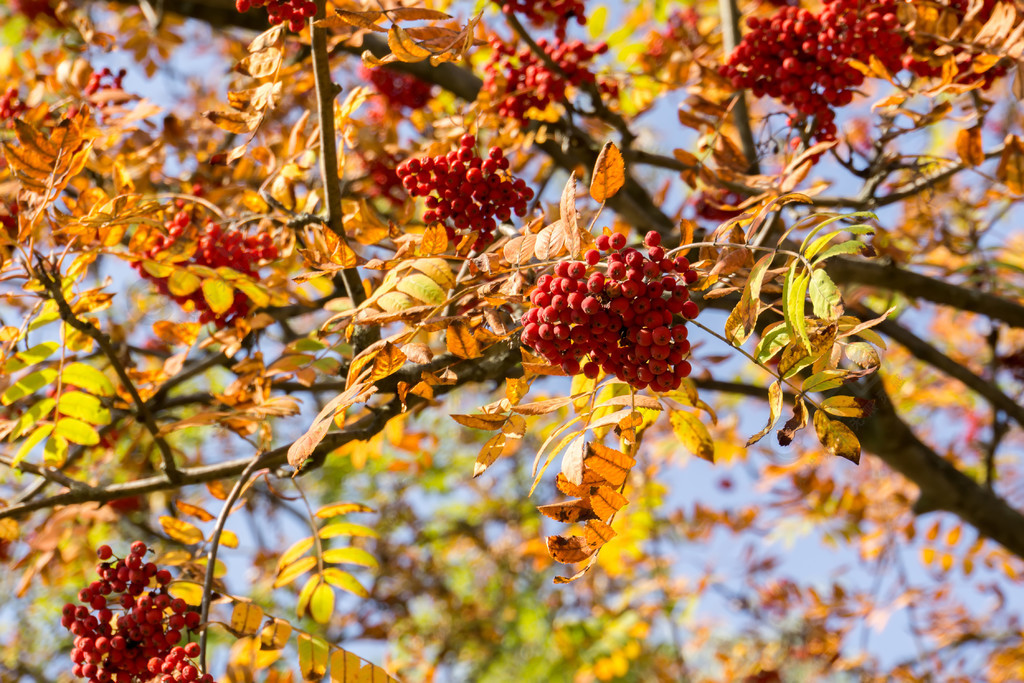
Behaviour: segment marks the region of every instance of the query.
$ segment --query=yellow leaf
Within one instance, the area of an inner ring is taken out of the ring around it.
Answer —
[[[261,607],[250,602],[243,601],[235,602],[230,619],[230,627],[236,634],[247,635],[255,634],[259,630],[263,619],[264,613]]]
[[[333,588],[325,583],[320,583],[316,587],[310,600],[309,606],[310,614],[316,623],[323,624],[327,624],[330,620],[333,614],[335,601],[335,594]]]
[[[314,542],[314,537],[306,537],[294,543],[279,557],[278,564],[278,573],[287,565],[290,564],[303,555],[311,548]]]
[[[444,227],[441,223],[434,223],[425,230],[421,239],[420,248],[421,253],[429,255],[442,253],[448,249],[448,239],[446,231]]]
[[[714,444],[707,429],[697,416],[688,412],[674,409],[670,414],[670,420],[674,433],[684,447],[699,457],[714,463]]]
[[[329,646],[326,641],[301,632],[297,639],[297,648],[301,673],[306,681],[319,681],[326,675],[329,653]]]
[[[406,31],[397,25],[393,25],[388,34],[388,44],[393,54],[399,61],[406,62],[416,62],[421,61],[431,56],[431,51],[419,46]]]
[[[165,532],[173,539],[187,545],[197,544],[203,540],[204,536],[202,532],[195,526],[187,522],[168,516],[161,516],[159,520]]]
[[[168,585],[168,592],[174,597],[183,599],[188,605],[195,606],[200,606],[203,598],[203,588],[202,584],[191,581],[175,581]]]
[[[204,298],[211,310],[218,315],[227,312],[231,307],[234,301],[234,289],[230,283],[225,280],[218,277],[208,278],[203,280],[201,286]]]
[[[1013,134],[1006,139],[996,174],[997,179],[1004,183],[1013,194],[1024,194],[1024,146],[1019,138]]]
[[[625,175],[624,162],[621,151],[610,141],[605,143],[597,159],[592,176],[590,188],[590,193],[593,199],[598,202],[604,202],[618,192],[623,186],[625,182]]]
[[[448,328],[446,334],[446,345],[449,352],[463,359],[470,359],[478,357],[481,355],[478,342],[473,335],[468,325],[460,320],[455,320]]]
[[[198,323],[190,322],[175,323],[167,321],[159,321],[153,324],[153,329],[156,335],[163,341],[173,344],[179,344],[185,346],[191,346],[196,340],[202,327]]]
[[[278,588],[288,584],[309,570],[316,566],[317,561],[315,557],[304,557],[285,567],[280,571],[274,582],[273,587]]]
[[[374,510],[362,504],[345,502],[330,504],[322,508],[315,513],[318,518],[328,518],[354,512],[373,512]]]
[[[287,643],[292,631],[292,627],[290,623],[283,619],[275,618],[262,629],[260,639],[260,648],[266,650],[274,650],[283,648]]]

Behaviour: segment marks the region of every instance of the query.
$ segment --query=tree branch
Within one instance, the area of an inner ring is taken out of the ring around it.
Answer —
[[[65,323],[94,340],[107,357],[125,389],[129,394],[136,407],[136,416],[147,428],[162,454],[164,474],[172,483],[178,481],[178,471],[169,444],[159,433],[159,429],[146,403],[139,394],[117,354],[108,336],[91,324],[78,318],[63,296],[59,271],[40,256],[37,260],[37,276],[57,306],[60,317]]]
[[[1016,302],[980,291],[949,283],[892,265],[883,265],[864,260],[847,258],[834,258],[827,262],[826,270],[835,282],[841,284],[863,284],[900,293],[912,298],[920,299],[997,319],[1017,328],[1024,328],[1024,306]]]
[[[310,21],[312,61],[314,73],[321,147],[320,167],[327,211],[326,221],[329,229],[345,242],[346,238],[342,217],[342,190],[339,176],[334,119],[334,101],[341,88],[332,81],[327,46],[327,29],[315,26],[315,21],[325,18],[325,0],[317,0],[317,13]],[[356,268],[348,268],[342,273],[347,295],[355,307],[364,301],[361,279]]]

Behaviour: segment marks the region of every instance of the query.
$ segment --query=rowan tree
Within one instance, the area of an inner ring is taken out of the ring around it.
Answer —
[[[1024,679],[1020,610],[1024,530],[1020,461],[1024,418],[1024,239],[1012,221],[1023,194],[1024,13],[1015,2],[948,0],[673,3],[200,0],[184,3],[17,0],[4,9],[0,57],[0,439],[0,555],[4,561],[0,681],[345,681],[1016,681]]]

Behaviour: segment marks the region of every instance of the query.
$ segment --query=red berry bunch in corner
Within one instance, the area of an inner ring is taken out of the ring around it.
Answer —
[[[834,108],[847,105],[853,100],[854,90],[863,83],[864,75],[848,63],[851,58],[867,64],[872,55],[878,58],[890,73],[898,73],[907,44],[905,36],[900,32],[895,0],[872,2],[865,0],[829,0],[818,14],[795,7],[784,7],[769,19],[747,18],[749,31],[721,69],[722,75],[731,80],[734,87],[751,89],[755,97],[771,96],[796,110],[790,122],[797,123],[814,117],[816,125],[813,135],[819,141],[834,140],[836,132]]]
[[[404,187],[413,197],[426,197],[427,210],[422,217],[426,223],[442,222],[450,240],[467,231],[480,233],[473,248],[478,250],[490,243],[498,221],[509,221],[513,212],[520,217],[526,214],[528,201],[534,197],[533,189],[527,187],[525,181],[508,175],[509,162],[499,147],[491,147],[486,159],[479,158],[474,149],[477,140],[472,134],[462,135],[459,149],[440,156],[408,159],[399,165],[397,171]]]
[[[267,8],[269,24],[275,25],[287,23],[292,32],[301,32],[307,20],[316,15],[316,3],[312,0],[236,0],[236,10],[240,13],[244,13],[251,9],[263,7]]]
[[[15,118],[27,110],[27,105],[20,100],[18,96],[18,89],[14,87],[9,87],[0,98],[0,121],[4,121],[5,128],[13,128]]]
[[[183,208],[166,224],[167,235],[160,237],[144,256],[156,260],[160,253],[169,250],[181,239],[197,241],[197,247],[189,260],[184,265],[191,264],[217,268],[226,266],[254,279],[259,279],[258,270],[260,263],[277,259],[278,253],[269,234],[263,233],[253,236],[247,236],[241,231],[226,229],[208,219],[202,226],[194,225],[192,212]],[[251,309],[251,302],[244,293],[235,290],[233,303],[228,310],[218,315],[210,309],[200,288],[187,295],[175,295],[170,292],[166,278],[158,278],[146,271],[141,262],[137,261],[133,264],[142,277],[155,283],[161,294],[173,298],[180,306],[191,300],[200,315],[200,324],[213,323],[222,329],[237,318],[247,316]]]
[[[550,103],[562,100],[569,85],[578,86],[584,83],[596,83],[601,94],[613,97],[618,94],[618,85],[611,81],[597,78],[588,68],[595,57],[608,51],[607,43],[591,47],[578,40],[567,42],[558,41],[550,43],[544,39],[537,40],[537,44],[559,67],[562,73],[552,72],[544,62],[527,47],[518,50],[493,36],[489,41],[493,49],[490,61],[485,67],[483,87],[497,104],[498,115],[526,122],[528,112],[532,107],[543,111]]]
[[[513,14],[519,14],[529,21],[532,26],[539,28],[548,24],[554,24],[556,37],[561,40],[565,40],[567,25],[574,17],[578,25],[582,26],[586,24],[586,18],[583,0],[495,0],[501,7],[502,12],[508,15]]]
[[[586,251],[585,261],[559,262],[553,275],[541,275],[531,296],[532,306],[523,317],[522,342],[570,375],[582,372],[589,378],[597,378],[600,369],[639,390],[649,387],[656,391],[675,390],[692,369],[687,359],[690,349],[686,321],[698,317],[698,307],[689,297],[688,285],[698,278],[685,257],[669,258],[660,244],[660,235],[652,231],[646,235],[647,257],[634,248],[625,249],[626,237],[620,233],[597,237],[597,248]],[[601,252],[609,252],[605,270],[598,269]]]
[[[373,85],[374,89],[384,97],[388,106],[399,112],[406,110],[415,110],[423,107],[429,102],[432,95],[433,86],[420,80],[413,76],[384,66],[371,69],[361,65],[359,75]]]
[[[74,676],[85,678],[91,683],[141,683],[159,678],[162,683],[213,683],[211,674],[201,674],[191,659],[200,655],[199,644],[194,642],[180,645],[187,637],[186,631],[195,631],[201,625],[199,612],[189,611],[184,599],[170,597],[166,589],[172,578],[169,571],[159,569],[155,563],[145,561],[147,546],[141,541],[134,541],[128,556],[122,559],[115,558],[110,546],[101,546],[96,552],[101,561],[97,566],[98,579],[79,592],[79,605],[68,603],[63,606],[62,625],[75,636],[71,656]]]

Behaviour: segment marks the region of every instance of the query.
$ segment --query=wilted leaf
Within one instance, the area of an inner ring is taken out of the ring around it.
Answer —
[[[777,435],[780,446],[787,446],[791,443],[796,432],[804,428],[807,424],[807,411],[803,399],[798,397],[793,409],[793,415],[784,425],[779,431]]]
[[[603,485],[598,487],[596,491],[590,498],[590,503],[596,516],[601,519],[606,520],[613,514],[629,503],[628,499],[610,486]]]
[[[757,442],[770,432],[781,415],[783,403],[783,392],[779,381],[775,380],[769,387],[769,405],[770,413],[768,423],[763,429],[746,441],[747,448]]]
[[[290,623],[284,619],[274,618],[271,622],[262,629],[260,639],[260,648],[266,650],[273,650],[282,649],[287,643],[292,631],[292,627]]]
[[[501,429],[509,417],[504,414],[489,414],[455,415],[449,415],[458,423],[468,427],[485,430],[492,431]]]
[[[586,542],[588,546],[595,550],[599,549],[612,538],[617,535],[610,525],[600,520],[592,520],[587,523],[584,533]]]
[[[550,518],[563,523],[573,524],[582,521],[597,519],[598,517],[593,509],[583,500],[568,501],[538,506],[538,511]]]
[[[595,552],[589,546],[584,538],[580,536],[555,536],[546,537],[547,549],[552,558],[563,564],[572,564],[583,561]]]
[[[980,125],[969,128],[960,130],[957,135],[956,142],[956,148],[961,160],[965,165],[973,167],[983,164],[985,160],[985,156],[982,145],[982,137]]]
[[[431,56],[431,51],[419,46],[405,30],[397,25],[393,25],[388,33],[388,45],[395,57],[402,62],[419,62]]]
[[[852,431],[842,422],[828,418],[824,411],[815,411],[813,422],[818,439],[830,454],[843,457],[859,465],[861,449],[859,441]]]

